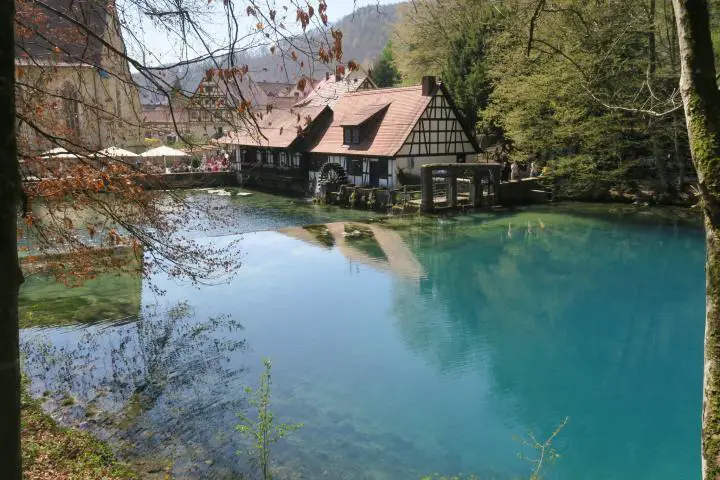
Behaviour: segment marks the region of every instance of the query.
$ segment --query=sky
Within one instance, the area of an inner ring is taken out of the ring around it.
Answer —
[[[149,66],[174,63],[181,60],[206,54],[207,50],[203,45],[203,41],[214,49],[227,45],[227,25],[226,14],[222,5],[222,0],[209,0],[208,4],[202,6],[208,10],[201,16],[196,17],[203,28],[208,34],[202,36],[202,40],[196,37],[191,39],[187,48],[182,48],[179,35],[168,34],[165,30],[154,25],[147,17],[128,7],[132,0],[119,1],[118,6],[123,25],[130,31],[124,32],[125,41],[129,54]],[[329,22],[334,22],[351,13],[357,8],[369,5],[396,3],[400,0],[326,0]],[[234,0],[234,7],[241,32],[256,31],[256,18],[246,15],[247,2]],[[288,5],[287,25],[288,29],[297,25],[294,13],[296,9],[288,0],[275,0],[279,17],[282,11],[282,5]],[[308,2],[317,10],[317,0],[310,0]]]

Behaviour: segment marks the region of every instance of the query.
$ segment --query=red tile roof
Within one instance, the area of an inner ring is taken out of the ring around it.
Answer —
[[[310,107],[286,109],[273,109],[268,113],[256,114],[259,129],[249,126],[245,130],[238,132],[229,132],[227,136],[218,139],[218,143],[224,144],[253,146],[273,148],[288,148],[298,137],[298,127],[304,130],[312,121],[316,120],[327,107],[323,105]]]
[[[360,72],[352,72],[338,79],[333,74],[326,79],[322,79],[318,84],[313,87],[312,91],[308,93],[306,97],[295,104],[295,106],[312,106],[327,105],[332,107],[338,100],[348,93],[356,91],[363,83],[367,79],[366,75]]]
[[[333,106],[333,122],[311,151],[317,153],[338,154],[345,155],[350,154],[378,156],[394,156],[402,146],[429,103],[432,97],[422,95],[422,86],[407,87],[360,91],[346,94]],[[378,127],[357,145],[343,145],[343,124],[345,118],[357,116],[359,112],[380,111],[384,105],[388,107],[384,114],[380,113]]]
[[[340,125],[344,127],[346,126],[351,127],[361,125],[388,107],[389,103],[374,104],[360,107],[354,112],[348,113],[340,119]]]
[[[259,146],[271,148],[288,148],[299,136],[298,126],[305,130],[310,123],[316,120],[325,109],[331,106],[341,98],[359,87],[367,77],[357,72],[353,72],[338,80],[334,76],[324,79],[314,87],[307,97],[290,107],[273,108],[270,113],[257,113],[259,130],[255,128],[250,128],[240,132],[230,132],[227,136],[217,139],[219,143],[236,145]]]

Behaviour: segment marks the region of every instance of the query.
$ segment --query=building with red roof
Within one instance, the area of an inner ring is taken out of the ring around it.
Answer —
[[[471,128],[465,122],[446,88],[433,77],[424,77],[421,85],[386,89],[366,88],[349,91],[325,87],[324,94],[317,90],[289,110],[274,110],[263,117],[255,132],[233,132],[219,142],[235,146],[244,172],[252,173],[257,177],[280,177],[306,183],[310,191],[327,180],[328,176],[340,177],[355,185],[388,188],[398,188],[402,176],[419,175],[420,166],[429,163],[455,163],[473,159],[480,149]]]

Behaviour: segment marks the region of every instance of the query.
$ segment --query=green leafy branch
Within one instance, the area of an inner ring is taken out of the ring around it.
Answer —
[[[272,364],[269,359],[263,359],[264,371],[260,378],[260,386],[255,390],[247,386],[245,391],[249,398],[249,403],[256,411],[256,416],[254,420],[242,412],[237,414],[241,423],[236,426],[236,430],[251,441],[250,454],[252,464],[260,470],[262,480],[272,480],[271,463],[271,447],[280,440],[304,425],[300,423],[294,424],[277,423],[274,414],[271,410],[271,372]]]

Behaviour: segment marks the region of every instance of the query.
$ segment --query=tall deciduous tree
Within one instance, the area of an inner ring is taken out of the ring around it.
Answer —
[[[405,82],[416,85],[424,75],[443,75],[448,66],[458,63],[457,55],[461,52],[464,56],[462,63],[458,68],[469,73],[475,61],[481,61],[482,51],[486,41],[485,32],[499,24],[500,14],[505,7],[497,2],[462,0],[439,1],[435,0],[423,0],[399,6],[400,18],[393,35],[395,59]],[[467,36],[467,42],[461,38]]]
[[[0,269],[3,273],[0,283],[0,407],[3,413],[0,417],[0,469],[4,477],[13,480],[21,480],[20,425],[20,384],[18,306],[19,288],[23,278],[18,261],[16,224],[18,203],[21,191],[15,132],[14,72],[15,68],[14,41],[14,2],[7,2],[0,10],[0,122],[3,126],[0,136]]]
[[[677,25],[681,66],[680,90],[682,95],[692,156],[698,175],[698,181],[705,218],[706,242],[706,327],[705,338],[702,433],[703,478],[707,480],[717,480],[720,476],[720,94],[717,83],[707,0],[673,0]]]
[[[673,13],[670,3],[642,0],[628,2],[597,3],[542,4],[537,11],[520,2],[508,7],[503,18],[505,29],[493,39],[489,64],[494,86],[483,121],[502,128],[517,157],[547,161],[564,180],[560,193],[572,196],[607,196],[610,185],[634,192],[639,182],[664,193],[671,185],[681,186],[689,153],[686,134],[681,121],[681,103],[677,89],[679,66]],[[528,24],[532,24],[532,42],[527,41]]]

